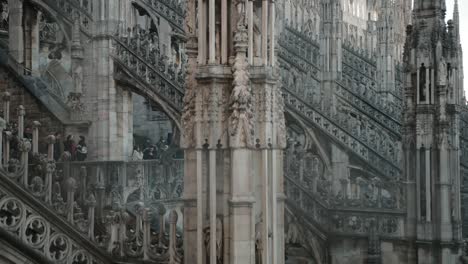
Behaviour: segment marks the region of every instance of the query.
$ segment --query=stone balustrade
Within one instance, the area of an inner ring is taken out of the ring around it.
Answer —
[[[73,20],[79,13],[80,26],[82,30],[86,33],[90,33],[93,20],[92,14],[95,7],[97,8],[95,1],[87,0],[89,1],[71,0],[45,0],[44,2],[51,8],[52,8],[61,16],[59,17],[63,19],[73,25]]]
[[[331,99],[324,96],[326,92],[322,90],[320,82],[321,76],[319,68],[319,45],[303,33],[286,26],[279,40],[280,49],[279,55],[283,88],[283,96],[289,111],[296,111],[308,120],[325,130],[341,143],[351,148],[359,156],[379,168],[383,166],[384,170],[383,174],[387,176],[398,176],[399,172],[401,148],[401,100],[393,103],[382,101],[370,84],[375,85],[376,68],[375,63],[348,49],[343,56],[343,78],[338,80],[333,96],[336,100],[336,109],[331,109],[332,102],[326,101]],[[356,81],[360,85],[353,85]]]
[[[177,229],[178,213],[172,209],[166,210],[165,201],[170,201],[173,207],[180,207],[182,190],[183,160],[172,159],[174,152],[160,153],[159,160],[122,162],[57,162],[53,161],[55,137],[51,135],[45,139],[48,146],[46,155],[35,151],[41,136],[36,129],[40,124],[34,121],[32,140],[23,136],[26,108],[19,106],[17,125],[7,124],[4,119],[0,119],[1,138],[4,148],[0,148],[4,162],[0,168],[0,228],[20,237],[27,245],[36,248],[51,248],[50,252],[40,252],[51,261],[67,260],[71,263],[95,263],[108,263],[105,256],[111,255],[115,258],[130,258],[136,261],[154,261],[158,263],[181,263],[183,258],[182,243]],[[94,244],[98,249],[85,248],[88,242]],[[66,225],[64,233],[57,233],[60,226]],[[170,227],[166,232],[166,221]],[[83,242],[82,238],[87,238],[87,242]],[[102,251],[108,254],[100,255]]]
[[[139,0],[136,2],[140,2],[147,6],[151,7],[151,9],[159,15],[167,20],[174,28],[180,32],[184,32],[184,21],[186,9],[185,4],[186,0]]]
[[[359,157],[366,161],[374,170],[385,176],[389,179],[396,178],[401,172],[398,164],[395,159],[386,157],[388,154],[383,155],[375,150],[366,142],[361,141],[353,132],[342,128],[337,121],[337,119],[330,118],[318,111],[293,93],[284,88],[283,93],[284,101],[288,111],[293,111],[315,126],[319,128],[332,138],[354,152]]]
[[[116,49],[114,59],[132,73],[132,75],[140,80],[158,95],[165,98],[167,102],[172,103],[174,107],[180,111],[183,107],[183,99],[185,87],[186,61],[184,54],[181,61],[176,61],[175,58],[170,58],[160,51],[158,37],[156,34],[150,34],[139,28],[128,29],[125,35],[121,34],[114,37],[114,42]]]
[[[298,182],[290,177],[285,175],[285,192],[288,198],[288,205],[298,210],[305,215],[306,219],[312,220],[317,227],[324,232],[328,234],[358,236],[366,237],[369,233],[372,223],[376,223],[377,227],[377,232],[380,237],[394,238],[403,236],[404,226],[405,212],[400,210],[392,210],[364,209],[360,210],[357,208],[336,208],[330,205],[330,207],[321,201],[318,195],[312,193],[304,188],[303,183]]]

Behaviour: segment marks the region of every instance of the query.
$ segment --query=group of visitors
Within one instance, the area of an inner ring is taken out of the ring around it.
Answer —
[[[68,135],[63,143],[63,153],[61,146],[62,136],[60,132],[56,132],[55,135],[56,141],[54,144],[54,159],[57,161],[61,160],[62,161],[82,161],[86,160],[88,151],[86,141],[84,136],[79,136],[79,141],[76,143],[73,135]]]
[[[162,138],[162,136],[158,143],[154,144],[153,144],[148,140],[147,140],[143,149],[142,151],[139,146],[135,146],[132,154],[131,159],[135,161],[140,160],[151,160],[158,159],[160,154],[168,149],[169,147],[168,143]]]

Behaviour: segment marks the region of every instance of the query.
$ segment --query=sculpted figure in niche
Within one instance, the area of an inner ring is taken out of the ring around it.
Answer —
[[[1,5],[2,11],[1,15],[0,28],[7,30],[8,30],[9,12],[8,1],[4,2],[2,2]]]
[[[221,218],[217,218],[216,223],[216,263],[218,264],[222,264],[223,262],[223,226]],[[205,240],[204,238],[206,253],[206,264],[210,264],[210,252],[211,254],[210,247],[211,243],[210,242],[211,237],[210,236],[210,226],[208,225],[204,228],[204,232]]]
[[[445,61],[445,59],[441,59],[438,66],[438,83],[439,85],[444,86],[447,84],[447,78],[448,80],[447,73],[447,64]]]
[[[420,73],[419,71],[420,76],[419,81],[419,90],[420,98],[419,96],[420,101],[426,101],[426,68],[424,64],[422,64],[420,68]]]
[[[260,216],[255,225],[255,264],[261,264],[263,263],[262,258],[263,247],[262,238],[262,216]]]
[[[260,57],[261,55],[261,19],[260,21],[261,14],[261,10],[260,6],[255,6],[256,2],[254,0],[254,8],[255,8],[253,14],[253,33],[254,37],[253,42],[253,47],[254,51],[253,52],[254,57]]]
[[[74,67],[73,76],[75,91],[76,93],[80,93],[82,92],[82,88],[83,76],[82,67],[80,63],[76,63],[78,64]]]
[[[245,25],[245,0],[234,0],[234,4],[236,7],[238,16],[238,25]]]

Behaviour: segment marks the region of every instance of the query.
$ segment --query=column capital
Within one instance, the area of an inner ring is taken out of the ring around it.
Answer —
[[[29,139],[24,138],[20,141],[19,148],[21,152],[26,152],[26,153],[30,151],[31,149],[31,141],[30,143]]]
[[[3,101],[10,101],[11,95],[9,92],[4,92],[2,97],[3,99]]]
[[[48,136],[47,137],[47,144],[52,144],[56,143],[56,137],[54,135],[50,135]]]
[[[91,192],[86,201],[86,203],[90,208],[94,208],[96,205],[97,201],[93,193]]]
[[[25,116],[26,112],[24,107],[23,105],[19,105],[18,108],[18,115],[21,116]]]
[[[46,171],[49,173],[53,173],[56,169],[56,165],[55,161],[51,160],[50,159],[47,163],[46,167]]]
[[[178,215],[176,211],[174,210],[173,209],[170,213],[169,218],[169,222],[170,224],[174,224],[177,223],[178,219]]]
[[[36,129],[42,126],[40,122],[38,121],[33,121],[32,124],[33,128]]]

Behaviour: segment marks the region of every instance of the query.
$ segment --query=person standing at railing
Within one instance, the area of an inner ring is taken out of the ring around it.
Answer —
[[[55,143],[53,144],[54,152],[54,159],[55,161],[59,161],[60,158],[62,153],[61,146],[61,142],[62,136],[60,132],[57,132],[54,134],[55,138]]]
[[[73,139],[73,135],[68,135],[66,140],[64,143],[64,152],[68,152],[70,160],[70,161],[75,160],[76,156],[76,147],[77,147],[75,142]]]
[[[84,161],[87,157],[87,146],[85,141],[85,137],[83,136],[79,136],[80,140],[78,143],[76,150],[76,160],[79,161]]]
[[[136,146],[133,151],[131,159],[134,161],[138,161],[143,160],[143,154],[140,149],[140,148]]]
[[[154,146],[150,146],[150,147],[144,150],[143,155],[143,159],[146,160],[151,160],[156,159],[155,147]]]

